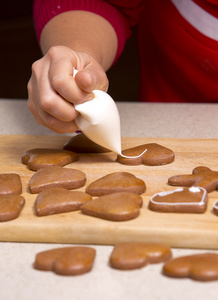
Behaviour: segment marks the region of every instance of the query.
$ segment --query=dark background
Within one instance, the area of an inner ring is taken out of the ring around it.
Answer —
[[[35,34],[32,16],[32,1],[28,0],[24,0],[20,1],[16,0],[9,0],[7,1],[1,1],[5,3],[0,5],[0,52],[1,56],[0,61],[0,98],[27,98],[27,90],[26,86],[31,74],[31,64],[42,56]],[[127,41],[126,46],[122,55],[117,62],[107,73],[110,84],[108,93],[117,101],[138,101],[138,88],[139,68],[136,43],[136,31],[133,31],[132,37]]]

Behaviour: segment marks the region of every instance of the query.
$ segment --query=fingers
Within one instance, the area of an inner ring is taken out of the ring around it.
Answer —
[[[28,106],[38,123],[58,133],[72,132],[78,129],[74,121],[74,120],[78,114],[74,108],[74,104],[81,103],[90,100],[93,96],[92,91],[95,89],[99,89],[107,91],[108,85],[108,81],[105,72],[97,62],[85,53],[77,53],[66,47],[59,46],[51,48],[45,56],[40,60],[34,63],[32,67],[32,74],[28,84]],[[79,71],[74,78],[73,73],[75,68]]]
[[[59,53],[59,49],[51,49],[49,53],[51,57],[52,63],[49,70],[49,79],[54,90],[59,94],[65,99],[71,103],[76,104],[91,100],[93,96],[91,92],[95,89],[99,89],[107,92],[108,86],[108,80],[106,75],[104,71],[99,64],[92,59],[87,54],[79,52],[75,53],[70,49],[67,51]],[[74,66],[78,72],[75,77],[73,76],[74,70]]]

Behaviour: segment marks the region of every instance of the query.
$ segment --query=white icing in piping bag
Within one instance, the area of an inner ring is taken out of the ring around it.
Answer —
[[[114,101],[106,92],[99,90],[93,90],[94,98],[89,101],[74,105],[75,108],[79,113],[75,120],[76,124],[89,139],[98,144],[124,157],[129,158],[135,158],[139,157],[145,153],[147,150],[146,148],[140,155],[132,157],[130,156],[126,156],[121,153],[121,140],[120,119],[118,110],[116,105]],[[78,71],[74,70],[74,76]]]

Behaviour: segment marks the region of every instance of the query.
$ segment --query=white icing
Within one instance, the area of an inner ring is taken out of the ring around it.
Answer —
[[[216,209],[218,209],[218,200],[216,200],[213,204],[213,208]]]
[[[92,100],[79,104],[75,104],[75,109],[80,113],[75,120],[77,125],[87,137],[96,143],[117,153],[121,155],[121,141],[120,124],[120,120],[118,110],[116,105],[112,98],[106,93],[102,91],[98,90],[93,90],[94,97]]]
[[[173,191],[168,191],[154,194],[151,198],[150,201],[151,202],[154,204],[163,205],[170,205],[168,206],[175,205],[187,205],[187,206],[192,205],[194,205],[192,204],[201,206],[205,204],[205,201],[207,193],[206,189],[202,188],[203,187],[198,187],[198,192],[204,191],[203,192],[203,196],[202,194],[201,201],[199,202],[175,202],[177,203],[169,202],[159,202],[154,200],[155,197],[158,196],[165,196],[169,194],[172,194],[176,192],[180,192],[184,189],[183,188],[179,188]],[[194,194],[195,193],[197,192],[195,188]],[[189,190],[190,192],[190,187]],[[193,192],[192,190],[191,192]]]
[[[196,192],[200,192],[200,188],[198,187],[191,187],[190,186],[189,191],[195,193]]]
[[[75,108],[79,113],[75,120],[76,124],[89,139],[102,146],[113,151],[118,154],[124,157],[128,158],[132,158],[131,156],[126,156],[121,153],[121,141],[120,118],[119,113],[116,105],[114,101],[105,91],[95,90],[92,92],[94,96],[92,100],[79,104],[74,104]],[[133,156],[133,158],[138,158],[148,150],[146,148],[141,154],[137,156]],[[74,77],[78,71],[74,69]]]
[[[161,192],[155,195],[158,195],[162,197],[163,196],[164,196],[175,193],[175,192],[179,192],[185,190],[183,188],[179,188],[173,191],[167,191]]]

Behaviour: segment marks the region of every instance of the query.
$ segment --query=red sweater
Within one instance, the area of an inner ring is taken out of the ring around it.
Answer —
[[[116,60],[122,52],[126,41],[129,37],[133,26],[138,26],[138,41],[141,71],[140,78],[140,100],[154,102],[218,102],[218,0],[164,0],[110,0],[106,1],[100,0],[35,0],[34,9],[34,16],[37,35],[39,39],[43,28],[50,19],[65,11],[74,10],[85,10],[93,12],[100,15],[109,21],[114,28],[118,38],[118,48]]]

